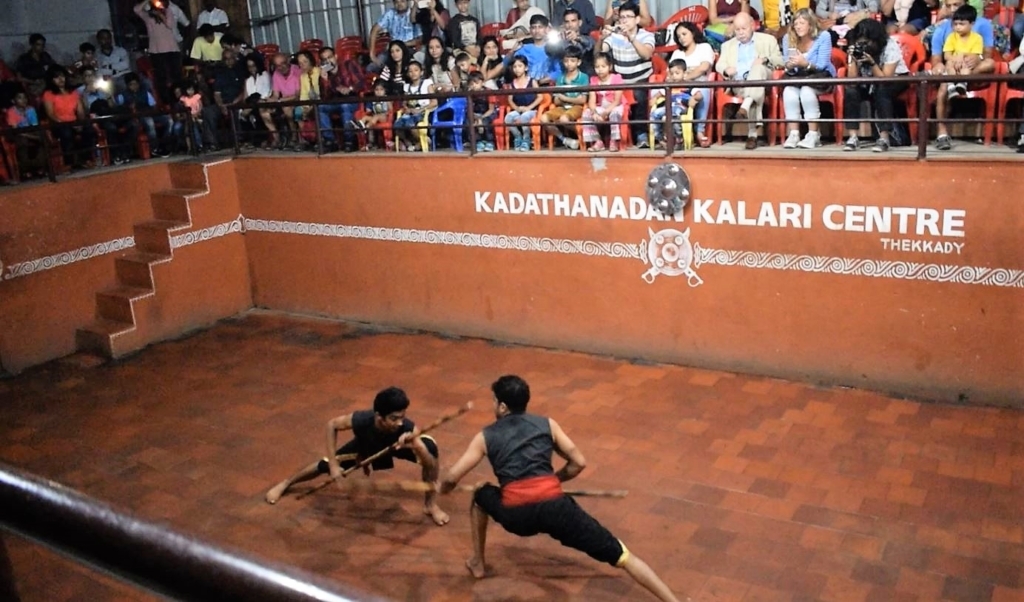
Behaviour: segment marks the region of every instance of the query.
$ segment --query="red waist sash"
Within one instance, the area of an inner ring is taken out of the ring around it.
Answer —
[[[557,498],[563,495],[561,483],[556,475],[541,476],[523,479],[509,483],[502,487],[502,504],[507,507],[519,506],[546,501]]]

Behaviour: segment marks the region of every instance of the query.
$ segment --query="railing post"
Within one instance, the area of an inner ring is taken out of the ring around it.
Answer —
[[[315,132],[317,156],[322,156],[323,152],[323,141],[321,127],[319,117],[320,104],[317,102],[312,105],[313,109],[313,116]],[[301,127],[300,129],[300,136],[301,134]]]
[[[666,107],[665,124],[663,124],[665,140],[665,156],[670,157],[674,154],[675,142],[674,124],[672,112],[671,93],[671,87],[666,84],[663,107]],[[655,147],[655,141],[652,135],[649,144],[652,151]],[[650,124],[648,124],[648,130],[650,130]]]
[[[476,142],[477,144],[476,130],[475,115],[473,103],[473,91],[466,91],[467,105],[465,114],[465,118],[469,125],[469,154],[472,158],[476,153]]]
[[[918,82],[917,87],[917,96],[916,100],[918,108],[917,147],[917,160],[926,160],[929,135],[928,127],[929,107],[927,100],[928,96],[928,82]],[[942,93],[941,86],[940,87],[940,93]]]
[[[235,156],[241,155],[240,154],[239,133],[237,120],[235,110],[233,107],[228,107],[228,115],[231,125],[232,143]]]
[[[0,530],[0,599],[15,602],[20,602],[20,598],[18,594],[15,582],[12,565],[7,550],[3,532]]]
[[[46,126],[47,129],[40,129],[43,145],[43,150],[46,162],[48,178],[51,183],[55,183],[57,181],[52,156],[50,126]]]

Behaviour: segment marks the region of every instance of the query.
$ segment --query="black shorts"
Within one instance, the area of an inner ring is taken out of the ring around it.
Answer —
[[[538,503],[519,506],[507,507],[502,504],[500,487],[488,484],[477,490],[474,495],[474,502],[507,531],[516,535],[527,537],[543,533],[549,535],[563,545],[583,552],[598,561],[606,563],[614,567],[620,567],[627,561],[629,553],[625,546],[602,525],[577,504],[572,497],[564,495],[558,498]]]
[[[388,470],[394,467],[394,459],[397,458],[418,464],[418,459],[411,448],[402,448],[385,455],[372,462],[371,466],[374,471]],[[436,460],[439,456],[439,451],[435,441],[430,435],[421,435],[420,439],[424,444],[429,452]],[[336,451],[336,455],[355,454],[359,451],[355,440],[352,440]],[[318,463],[317,471],[324,475],[329,473],[329,466],[326,458]],[[355,460],[347,460],[340,463],[342,471],[355,466],[359,463]]]

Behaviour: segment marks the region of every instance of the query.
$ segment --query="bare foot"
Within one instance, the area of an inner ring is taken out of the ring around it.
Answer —
[[[486,575],[486,570],[485,565],[481,560],[474,556],[466,561],[465,565],[475,579],[483,579]]]
[[[271,505],[276,504],[287,488],[288,484],[287,481],[283,481],[268,491],[265,496],[265,501]]]
[[[450,518],[448,514],[435,504],[432,505],[424,509],[424,513],[431,516],[436,525],[443,526],[449,522]]]

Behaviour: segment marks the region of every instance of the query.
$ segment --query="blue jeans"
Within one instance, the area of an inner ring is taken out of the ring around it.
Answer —
[[[695,125],[695,131],[702,134],[705,132],[707,116],[709,112],[712,94],[712,90],[705,88],[693,88],[690,92],[692,96],[700,93],[702,98],[695,108],[694,115]]]
[[[662,133],[667,109],[665,105],[661,105],[652,109],[650,113],[655,140],[662,140]],[[676,141],[682,141],[682,126],[679,118],[687,111],[682,105],[671,103],[672,117],[672,123]]]
[[[355,133],[350,123],[354,118],[359,105],[352,103],[345,103],[341,104],[327,104],[319,106],[319,118],[322,136],[326,140],[332,141],[336,139],[330,116],[334,113],[340,114],[344,133],[344,139],[347,144],[355,144]]]

